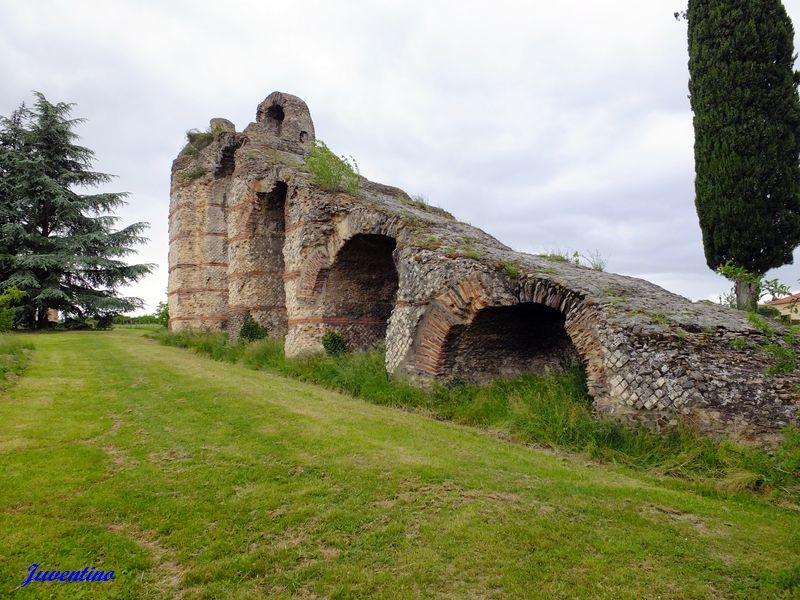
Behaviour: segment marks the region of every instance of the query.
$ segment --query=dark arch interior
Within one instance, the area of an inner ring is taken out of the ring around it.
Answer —
[[[452,327],[445,349],[448,362],[452,365],[453,377],[467,381],[483,381],[500,377],[510,377],[527,372],[559,372],[581,361],[564,327],[565,318],[559,311],[538,303],[525,303],[512,306],[485,308],[478,313],[469,325]]]
[[[277,135],[280,135],[282,126],[285,116],[284,110],[280,105],[274,104],[267,109],[266,114],[266,122],[271,131]]]
[[[349,348],[355,351],[373,348],[385,339],[387,324],[393,308],[398,285],[398,276],[393,257],[396,241],[388,236],[372,234],[359,234],[347,241],[337,255],[329,272],[325,290],[324,309],[324,320],[327,328],[339,331],[347,340]]]
[[[235,171],[235,153],[244,144],[244,138],[238,139],[234,136],[230,136],[222,146],[219,151],[214,171],[214,178],[221,178],[229,176]]]
[[[262,224],[265,254],[264,258],[270,271],[283,273],[284,267],[283,249],[285,238],[285,211],[288,187],[284,181],[276,181],[273,187],[269,192],[257,194],[264,220]]]
[[[259,209],[255,214],[260,216],[253,225],[255,241],[251,247],[254,263],[259,271],[264,271],[259,280],[265,302],[273,307],[285,307],[285,294],[283,278],[284,267],[285,215],[288,187],[285,182],[276,181],[270,191],[257,194]],[[261,317],[268,321],[261,323],[267,326],[271,335],[281,336],[286,332],[286,313],[281,311],[271,311]]]

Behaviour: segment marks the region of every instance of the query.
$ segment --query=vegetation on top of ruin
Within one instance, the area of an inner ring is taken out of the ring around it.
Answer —
[[[555,262],[570,262],[567,256],[561,253],[557,252],[549,252],[549,253],[541,255],[541,257],[547,260]]]
[[[400,214],[400,218],[407,227],[417,233],[424,232],[431,228],[431,222],[409,211],[404,210]]]
[[[343,191],[353,195],[358,195],[361,179],[357,163],[353,157],[338,156],[321,140],[317,139],[306,158],[305,163],[312,176],[314,184],[327,191]]]
[[[181,179],[185,182],[191,182],[201,178],[208,174],[208,169],[204,167],[200,166],[196,166],[189,169],[181,171],[179,175]]]
[[[662,312],[654,312],[649,315],[653,322],[664,325],[669,324],[670,320],[668,316]]]
[[[416,238],[414,245],[418,248],[424,249],[433,250],[440,248],[442,244],[442,239],[437,235],[429,234]]]
[[[763,336],[761,343],[752,342],[752,346],[771,355],[773,359],[773,364],[769,366],[765,373],[767,375],[772,375],[791,372],[797,369],[799,365],[798,352],[798,341],[794,328],[787,328],[782,332],[772,326],[765,320],[759,317],[757,313],[749,312],[748,319]]]
[[[426,212],[440,216],[446,219],[455,221],[456,219],[449,211],[437,206],[431,205],[423,195],[416,195],[412,197],[403,194],[399,196],[400,201],[405,204]]]
[[[517,279],[520,275],[520,270],[519,265],[513,262],[508,261],[504,261],[499,264],[500,268],[506,271],[507,274],[513,279]]]
[[[543,258],[555,262],[562,262],[569,263],[578,267],[590,268],[593,270],[604,272],[607,265],[607,261],[598,250],[590,251],[583,255],[578,250],[571,252],[560,250],[552,250],[540,255]]]
[[[191,156],[196,156],[202,150],[209,146],[219,134],[223,133],[224,127],[218,123],[210,126],[204,131],[195,128],[187,131],[186,134],[187,144],[184,151]]]
[[[485,250],[477,246],[471,242],[466,242],[460,247],[459,253],[462,257],[469,258],[474,260],[478,260],[485,254]]]

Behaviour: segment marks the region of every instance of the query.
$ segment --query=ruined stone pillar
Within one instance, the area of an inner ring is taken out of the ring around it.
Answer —
[[[284,181],[273,179],[247,183],[238,181],[232,186],[228,211],[228,258],[229,262],[228,291],[229,310],[231,314],[230,331],[235,338],[246,313],[250,313],[255,320],[265,327],[271,336],[282,337],[286,335],[286,308],[284,288],[284,262],[283,249],[285,234],[285,209],[288,186]]]
[[[210,168],[206,166],[196,166],[188,170],[185,165],[191,161],[191,152],[188,145],[173,165],[169,219],[169,264],[168,301],[170,316],[170,329],[177,330],[187,328],[220,330],[225,328],[228,320],[227,307],[227,255],[224,207],[224,188],[214,179]]]

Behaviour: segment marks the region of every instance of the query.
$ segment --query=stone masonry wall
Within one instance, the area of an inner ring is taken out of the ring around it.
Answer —
[[[588,387],[598,413],[668,428],[687,418],[709,433],[762,442],[775,440],[783,426],[798,423],[799,374],[765,375],[774,359],[761,349],[765,338],[737,311],[687,300],[643,280],[590,270],[561,260],[515,252],[487,234],[412,199],[401,190],[362,179],[357,194],[325,191],[316,186],[303,161],[316,135],[308,109],[301,99],[276,91],[258,105],[256,120],[239,133],[226,119],[212,119],[213,138],[206,146],[187,145],[173,164],[170,212],[169,301],[172,328],[220,329],[235,337],[247,311],[275,336],[284,338],[287,355],[320,350],[321,338],[328,329],[340,331],[355,351],[385,344],[387,370],[395,376],[419,380],[485,380],[531,371],[555,371],[580,361],[586,370]]]

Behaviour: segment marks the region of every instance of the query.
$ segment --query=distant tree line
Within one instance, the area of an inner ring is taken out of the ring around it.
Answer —
[[[168,307],[166,302],[159,302],[159,303],[154,313],[147,315],[132,316],[126,315],[117,315],[112,318],[112,323],[122,325],[145,325],[156,324],[167,328],[169,324],[169,314]]]

